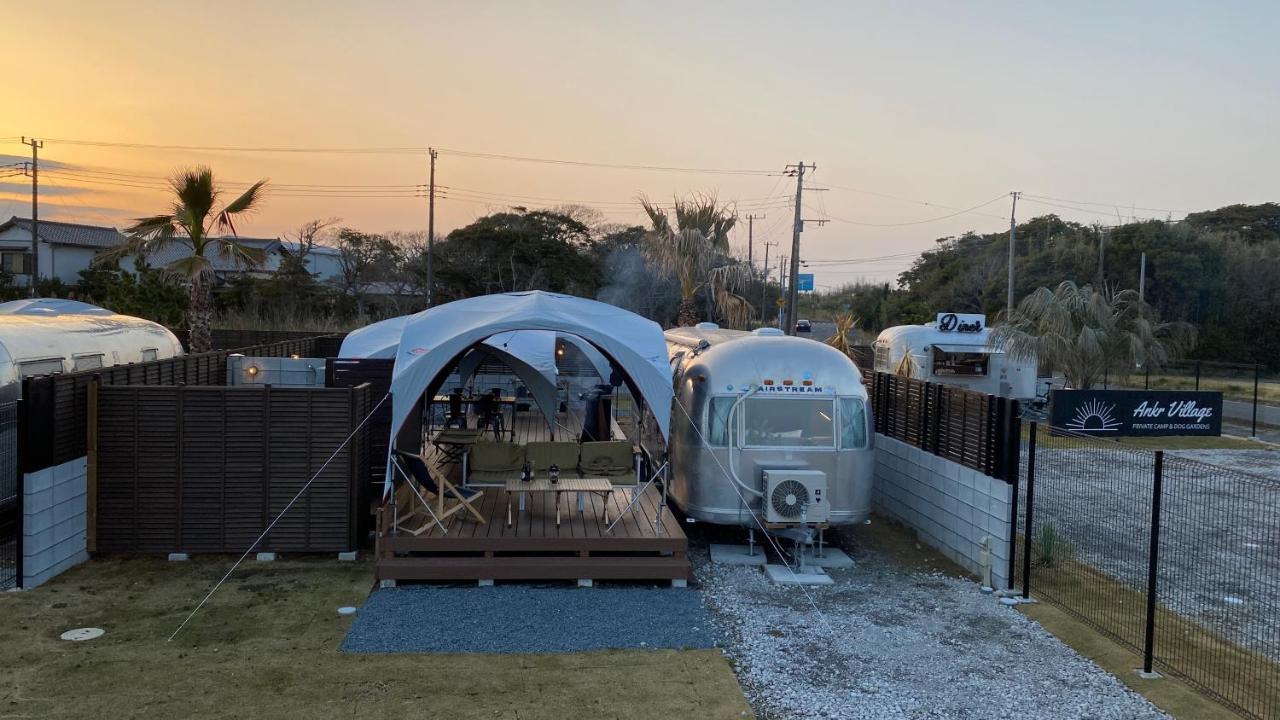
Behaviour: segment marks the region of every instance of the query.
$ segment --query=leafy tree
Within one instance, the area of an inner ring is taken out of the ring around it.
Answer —
[[[342,228],[337,234],[337,245],[341,253],[340,260],[342,273],[341,286],[344,295],[356,302],[356,318],[365,318],[371,286],[376,283],[389,281],[400,263],[398,248],[384,235],[364,233],[350,228]]]
[[[1089,390],[1113,362],[1124,361],[1138,367],[1164,365],[1174,353],[1187,349],[1194,341],[1194,330],[1189,324],[1181,322],[1160,323],[1134,290],[1095,290],[1093,286],[1064,281],[1056,289],[1040,288],[1022,300],[1011,314],[1002,313],[1003,322],[995,327],[990,336],[991,347],[1001,347],[1017,360],[1035,360],[1063,373],[1072,388]]]
[[[595,243],[589,227],[581,221],[555,211],[513,207],[510,211],[488,215],[450,233],[437,247],[437,279],[440,301],[493,293],[539,289],[593,298],[601,284],[600,259],[593,251]]]
[[[188,310],[189,293],[172,274],[158,271],[148,265],[143,257],[139,256],[134,259],[135,273],[124,272],[116,264],[98,263],[81,272],[76,293],[82,300],[105,307],[118,313],[140,317],[171,327],[179,327]]]
[[[169,182],[175,199],[170,212],[140,219],[124,231],[127,241],[99,257],[111,260],[130,254],[144,256],[173,244],[179,244],[189,248],[190,254],[169,264],[164,270],[183,276],[189,287],[188,325],[190,332],[190,344],[192,352],[204,352],[211,349],[210,333],[212,273],[210,254],[216,252],[242,266],[256,266],[265,259],[264,251],[240,244],[236,239],[235,218],[252,211],[260,205],[266,180],[260,180],[235,199],[218,209],[219,193],[211,168],[201,166],[177,173]]]

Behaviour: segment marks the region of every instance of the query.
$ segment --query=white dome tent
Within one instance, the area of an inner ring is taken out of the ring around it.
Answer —
[[[624,374],[633,391],[649,408],[662,435],[667,436],[673,395],[665,340],[660,325],[621,308],[587,299],[538,291],[481,296],[452,302],[405,318],[400,332],[391,387],[393,405],[391,435],[393,440],[423,395],[436,392],[449,369],[459,362],[468,349],[496,335],[517,330],[544,330],[576,336],[593,346]],[[381,328],[366,335],[372,337],[390,330]]]
[[[549,429],[554,430],[556,422],[555,415],[558,403],[556,387],[554,383],[554,374],[549,378],[542,370],[531,365],[521,356],[487,342],[479,345],[463,357],[458,366],[460,381],[464,386],[476,374],[486,356],[495,358],[506,364],[528,390],[545,418]]]
[[[549,428],[554,428],[557,404],[555,350],[555,333],[540,331],[514,331],[491,336],[463,357],[457,366],[461,384],[465,385],[476,372],[485,357],[494,357],[506,364],[517,378],[527,387],[547,421]],[[340,358],[369,358],[390,359],[395,357],[399,346],[401,332],[411,316],[397,316],[353,331],[344,339],[339,354]]]
[[[537,330],[521,330],[497,334],[485,340],[485,344],[506,349],[510,353],[518,355],[527,363],[541,372],[554,384],[557,375],[555,345],[548,339],[552,337],[571,343],[583,353],[602,380],[608,381],[611,373],[610,361],[589,342],[573,334],[561,332],[557,333]],[[401,333],[410,316],[399,316],[377,322],[349,333],[343,341],[339,358],[395,358],[399,344]]]

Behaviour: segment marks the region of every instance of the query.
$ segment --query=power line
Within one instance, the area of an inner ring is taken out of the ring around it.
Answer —
[[[427,155],[432,150],[427,146],[302,147],[288,146],[247,146],[170,144],[93,140],[66,138],[49,138],[48,142],[68,145],[131,149],[227,152],[276,153],[357,154],[408,154]],[[770,176],[778,174],[770,170],[706,168],[643,165],[522,156],[441,148],[436,152],[465,158],[615,169],[685,173]]]
[[[889,199],[929,207],[935,207],[948,210],[962,210],[957,207],[934,202],[908,198],[887,193],[844,186],[827,183],[828,186],[835,189]],[[975,214],[993,218],[1003,220],[1003,216],[986,213],[979,213],[975,212]]]
[[[74,170],[64,167],[45,170],[48,172],[57,172],[61,174],[80,177],[131,182],[147,182],[160,184],[166,187],[171,185],[173,178],[161,176],[93,169],[82,166],[73,166]],[[340,190],[374,190],[421,189],[426,187],[426,183],[402,184],[375,184],[371,185],[361,184],[331,184],[285,183],[272,182],[271,187],[276,188],[323,190],[331,189]],[[218,179],[218,184],[223,185],[250,186],[257,182]]]
[[[992,199],[975,206],[942,216],[914,221],[895,223],[868,223],[850,220],[835,216],[829,216],[831,220],[848,224],[867,227],[895,227],[910,226],[931,223],[956,217],[960,215],[966,214],[990,205],[1007,197],[1007,194],[1002,194]]]
[[[1116,209],[1122,210],[1126,208],[1133,210],[1139,210],[1151,212],[1160,212],[1170,214],[1189,214],[1193,211],[1160,208],[1142,207],[1119,203],[1100,203],[1067,199],[1060,198],[1049,196],[1023,194],[1024,198],[1029,197],[1040,198],[1038,199],[1081,205],[1110,208],[1113,212],[1107,214],[1114,215]]]
[[[704,174],[719,174],[765,176],[777,176],[779,172],[771,170],[700,168],[626,164],[530,157],[446,149],[437,150],[442,153],[467,158],[587,167],[632,170]]]

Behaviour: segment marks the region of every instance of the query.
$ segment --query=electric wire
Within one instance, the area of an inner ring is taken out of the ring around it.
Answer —
[[[870,227],[899,227],[925,224],[950,219],[988,206],[1008,197],[1008,194],[1003,193],[992,199],[974,206],[945,215],[920,220],[894,223],[871,223],[855,221],[832,215],[828,219],[838,222],[859,226]]]
[[[225,582],[235,570],[262,541],[302,496],[327,467],[350,442],[391,395],[387,392],[325,461],[320,467],[284,507],[226,573],[211,589],[171,635],[167,642],[172,641]]]

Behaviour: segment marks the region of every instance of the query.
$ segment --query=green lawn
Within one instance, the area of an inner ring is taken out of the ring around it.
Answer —
[[[157,559],[93,560],[32,591],[0,594],[0,718],[302,718],[535,718],[750,718],[751,712],[724,656],[718,651],[619,651],[558,655],[402,654],[394,655],[342,654],[337,649],[351,620],[337,615],[337,606],[362,604],[373,582],[370,563],[338,563],[330,558],[243,565],[173,643],[166,639],[232,561],[219,556],[172,564]],[[96,641],[73,643],[57,639],[64,630],[86,626],[104,627],[106,635]]]

